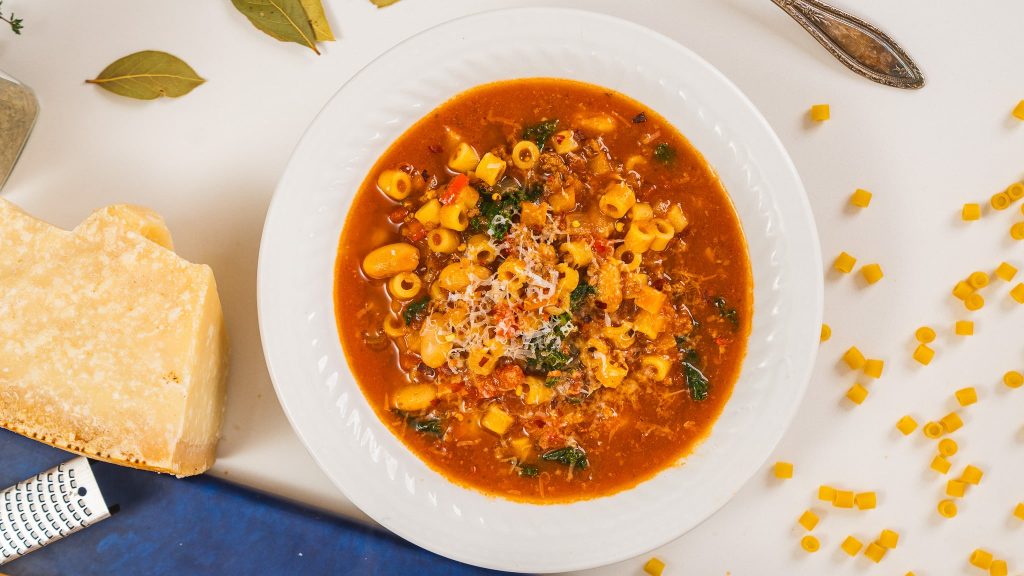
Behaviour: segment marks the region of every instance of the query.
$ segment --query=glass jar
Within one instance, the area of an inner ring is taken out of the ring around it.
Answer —
[[[32,90],[11,77],[0,71],[0,189],[2,189],[14,167],[32,130],[39,111],[38,102]]]

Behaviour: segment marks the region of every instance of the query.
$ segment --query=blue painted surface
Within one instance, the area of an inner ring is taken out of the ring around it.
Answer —
[[[447,560],[408,543],[384,531],[309,510],[205,476],[182,479],[92,461],[93,469],[108,505],[119,505],[120,511],[112,517],[0,568],[10,576],[89,575],[106,576],[124,574],[189,576],[246,574],[251,575],[381,574],[452,575],[500,574]],[[5,488],[73,457],[67,453],[0,429],[0,488]]]

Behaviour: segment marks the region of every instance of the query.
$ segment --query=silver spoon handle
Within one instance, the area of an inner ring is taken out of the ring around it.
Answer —
[[[914,62],[898,44],[880,30],[863,20],[816,0],[772,0],[804,28],[837,59],[853,71],[873,81],[893,87],[909,89],[921,88],[925,83],[924,76]]]

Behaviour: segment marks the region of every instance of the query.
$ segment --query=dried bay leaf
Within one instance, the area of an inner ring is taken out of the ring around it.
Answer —
[[[165,96],[170,97],[178,97],[188,93],[205,81],[184,61],[166,52],[146,50],[134,53],[119,59],[109,65],[94,79],[85,81],[94,84],[119,95],[138,99],[149,100]]]
[[[233,4],[238,11],[245,15],[256,28],[280,41],[293,42],[303,45],[320,54],[315,44],[316,35],[300,0],[232,0]]]
[[[400,0],[370,0],[373,4],[380,8],[386,7],[395,4]]]
[[[320,0],[300,0],[314,33],[316,41],[334,41],[335,39],[329,23],[327,19],[323,5]]]

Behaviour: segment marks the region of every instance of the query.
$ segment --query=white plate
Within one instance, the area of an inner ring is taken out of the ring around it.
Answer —
[[[818,346],[822,301],[822,275],[817,234],[800,179],[785,150],[762,116],[734,85],[701,58],[668,38],[626,21],[581,11],[532,8],[483,13],[440,25],[403,42],[358,73],[330,100],[300,142],[273,198],[264,229],[258,275],[260,328],[266,357],[279,399],[295,430],[326,474],[363,511],[397,534],[436,553],[479,566],[523,572],[563,571],[604,565],[638,555],[685,533],[726,503],[764,462],[788,425],[802,397]],[[454,485],[419,461],[378,419],[347,368],[336,330],[332,296],[333,269],[339,235],[354,193],[379,155],[415,121],[455,94],[482,83],[524,77],[564,77],[606,86],[641,101],[676,125],[715,167],[734,201],[748,240],[753,269],[755,310],[751,340],[739,382],[711,434],[681,466],[673,467],[635,488],[609,497],[563,505],[530,505],[493,498]]]

